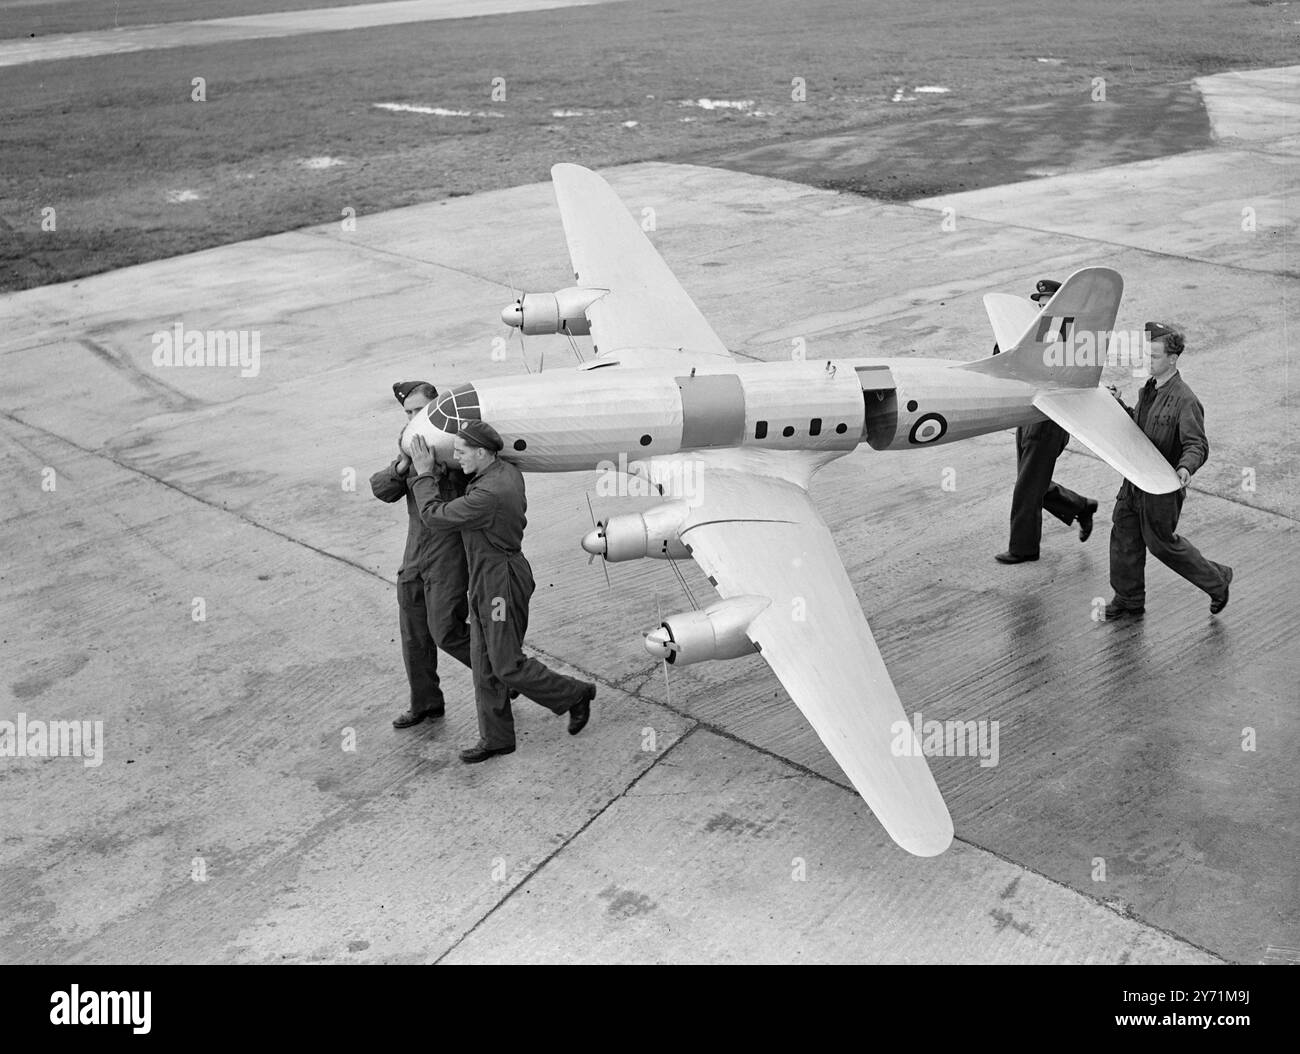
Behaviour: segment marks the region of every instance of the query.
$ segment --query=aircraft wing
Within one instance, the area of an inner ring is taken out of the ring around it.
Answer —
[[[606,357],[625,349],[639,349],[643,361],[646,349],[659,349],[671,353],[680,351],[731,360],[730,353],[687,294],[623,203],[600,175],[576,164],[556,164],[551,171],[577,285],[610,290],[585,310],[598,357]]]
[[[748,635],[838,764],[894,841],[917,856],[934,856],[946,850],[953,837],[952,820],[923,755],[827,527],[803,487],[811,470],[784,472],[778,454],[766,463],[755,453],[720,451],[688,455],[700,461],[700,473],[667,472],[668,479],[698,479],[698,494],[676,494],[694,506],[679,536],[722,596],[762,595],[773,601],[751,622]],[[671,465],[672,456],[653,460]]]

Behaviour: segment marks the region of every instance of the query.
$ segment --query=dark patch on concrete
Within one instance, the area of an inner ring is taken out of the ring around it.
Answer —
[[[716,815],[707,822],[704,829],[706,833],[724,832],[734,834],[748,834],[757,835],[763,833],[767,827],[767,823],[759,823],[734,816],[724,812]]]
[[[140,370],[126,357],[117,355],[113,351],[89,337],[82,337],[76,342],[91,352],[99,360],[121,375],[148,397],[169,411],[191,411],[206,405],[205,401],[192,396]]]
[[[348,950],[351,952],[357,952],[367,950],[370,946],[370,942],[363,940],[356,940],[348,942]]]
[[[1021,878],[1017,876],[999,893],[1000,899],[1006,900],[1010,898],[1014,895],[1018,888]]]
[[[202,486],[232,493],[242,489],[252,489],[271,484],[281,478],[274,473],[260,470],[247,469],[235,470],[231,469],[202,480]]]
[[[656,903],[643,894],[621,888],[615,885],[607,887],[598,894],[603,899],[608,900],[607,914],[618,919],[629,919],[638,915],[648,914],[657,907]]]
[[[11,691],[15,698],[22,701],[38,697],[58,682],[75,676],[89,661],[89,655],[85,653],[77,653],[69,655],[63,655],[43,662],[37,672],[12,684]]]
[[[995,908],[990,910],[989,915],[995,922],[995,931],[1000,933],[1009,926],[1021,934],[1027,936],[1033,936],[1033,929],[1030,924],[1018,921],[1011,913]]]
[[[1094,102],[1090,91],[1039,102],[966,112],[954,101],[937,114],[928,109],[896,120],[882,119],[827,135],[764,144],[715,156],[704,154],[683,160],[705,160],[718,167],[811,184],[888,201],[906,201],[1012,183],[1043,176],[1091,170],[1205,148],[1212,144],[1211,126],[1199,93],[1190,82],[1173,85],[1124,90],[1110,85],[1105,101]]]
[[[392,798],[399,801],[405,801],[423,791],[425,782],[439,772],[452,764],[452,754],[440,754],[434,756],[415,759],[409,774],[402,778],[388,793]],[[359,798],[374,798],[374,788],[363,788],[351,796]],[[432,723],[425,721],[426,726],[433,724],[440,730],[440,723]]]

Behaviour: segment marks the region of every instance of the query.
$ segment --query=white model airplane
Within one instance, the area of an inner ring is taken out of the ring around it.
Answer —
[[[575,286],[550,294],[525,294],[502,317],[527,333],[591,334],[596,355],[576,369],[476,381],[450,389],[407,425],[403,449],[417,432],[447,461],[462,421],[486,419],[505,439],[505,455],[525,472],[593,471],[601,461],[621,462],[656,485],[667,501],[643,513],[614,516],[583,539],[583,548],[611,560],[693,557],[723,598],[700,611],[671,615],[646,637],[647,650],[675,665],[760,653],[890,836],[913,855],[937,856],[952,842],[953,824],[918,743],[899,751],[897,727],[911,727],[831,537],[807,492],[814,472],[864,442],[876,450],[915,450],[1051,417],[1145,492],[1170,493],[1180,485],[1175,472],[1098,382],[1124,283],[1106,267],[1077,270],[1043,307],[1009,295],[984,298],[1003,354],[973,362],[887,358],[753,363],[735,361],[605,180],[586,168],[560,163],[551,172],[575,273]],[[1094,341],[1090,365],[1055,365],[1080,347],[1081,334]]]

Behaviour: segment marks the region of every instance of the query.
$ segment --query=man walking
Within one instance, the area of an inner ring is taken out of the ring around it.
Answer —
[[[417,474],[411,486],[422,522],[433,532],[463,537],[468,562],[471,647],[480,742],[459,752],[462,762],[477,763],[515,750],[515,733],[509,693],[512,688],[558,714],[569,714],[568,733],[576,735],[588,722],[597,685],[561,675],[522,652],[534,582],[529,564],[520,547],[527,522],[524,479],[518,468],[498,457],[504,443],[496,430],[482,421],[465,422],[455,440],[455,457],[470,480],[464,496],[449,501],[440,494],[434,480],[435,455],[421,436],[412,438],[412,459]]]
[[[1006,551],[995,556],[996,561],[1007,564],[1039,560],[1042,526],[1042,513],[1044,509],[1067,525],[1078,522],[1080,542],[1085,542],[1090,536],[1098,503],[1055,483],[1052,478],[1056,463],[1069,440],[1069,434],[1053,421],[1045,420],[1016,428],[1016,446],[1018,467],[1011,508],[1009,545]],[[1030,299],[1039,304],[1051,299],[1059,289],[1061,283],[1048,279],[1038,281]],[[993,354],[999,354],[999,347],[995,344]]]
[[[423,525],[410,486],[414,476],[410,458],[403,454],[371,477],[372,492],[380,500],[391,503],[405,496],[408,516],[408,536],[402,564],[398,571],[397,588],[402,655],[410,687],[410,706],[392,722],[399,730],[444,715],[445,703],[437,671],[437,648],[470,667],[470,642],[467,593],[468,575],[465,550],[458,533],[432,532]],[[435,399],[438,391],[425,381],[394,383],[393,392],[409,419]],[[467,482],[463,473],[454,467],[441,466],[429,485],[442,497],[449,500],[464,494]]]
[[[1204,431],[1202,406],[1176,368],[1185,346],[1184,335],[1172,326],[1150,321],[1144,326],[1150,341],[1150,377],[1140,394],[1136,408],[1124,407],[1175,470],[1183,487],[1175,493],[1155,495],[1140,491],[1125,479],[1117,495],[1110,542],[1110,581],[1115,594],[1105,610],[1106,619],[1143,615],[1145,603],[1144,567],[1147,549],[1167,566],[1211,596],[1210,614],[1217,614],[1228,604],[1232,568],[1208,560],[1176,530],[1189,479],[1208,459],[1208,444]]]
[[[1098,507],[1097,501],[1082,496],[1054,482],[1052,476],[1056,462],[1069,440],[1069,434],[1053,421],[1045,420],[1016,428],[1016,443],[1018,470],[1013,495],[1010,520],[1010,542],[1007,550],[994,556],[997,561],[1007,564],[1038,560],[1042,528],[1042,511],[1046,510],[1067,525],[1079,522],[1079,541],[1087,541],[1092,531],[1094,514]]]

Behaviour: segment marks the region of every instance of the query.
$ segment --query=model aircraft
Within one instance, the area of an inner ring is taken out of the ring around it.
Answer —
[[[525,333],[590,334],[596,355],[576,369],[480,380],[453,387],[409,423],[401,444],[421,434],[441,459],[450,460],[455,433],[466,420],[485,419],[503,435],[506,456],[525,472],[567,472],[614,462],[649,481],[665,501],[645,512],[614,516],[581,539],[584,550],[610,560],[693,557],[722,598],[701,610],[669,615],[646,638],[647,651],[675,665],[760,653],[890,836],[909,853],[929,857],[945,851],[954,835],[950,816],[918,743],[899,749],[897,728],[909,723],[828,529],[809,498],[809,481],[821,467],[865,443],[875,450],[910,450],[948,443],[1050,417],[1144,491],[1164,494],[1180,487],[1176,474],[1112,397],[1097,385],[1124,285],[1118,272],[1098,266],[1075,271],[1044,306],[1000,294],[984,298],[1002,354],[972,362],[883,358],[738,363],[692,302],[622,202],[600,176],[578,165],[559,164],[551,173],[575,274],[575,285],[550,294],[525,294],[502,317]]]

